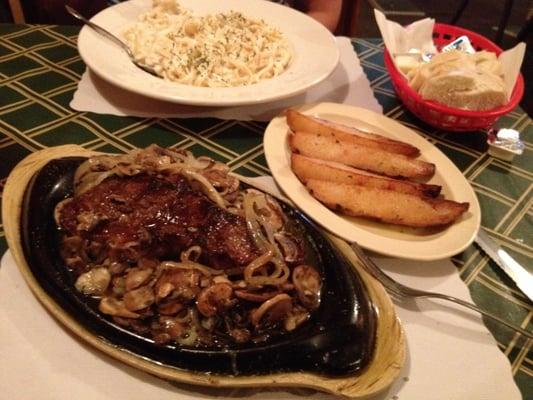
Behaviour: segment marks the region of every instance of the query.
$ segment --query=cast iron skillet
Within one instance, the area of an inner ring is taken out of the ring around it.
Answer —
[[[237,345],[222,349],[197,348],[169,345],[157,345],[151,340],[126,330],[116,324],[107,316],[97,310],[97,301],[78,292],[74,287],[75,278],[63,263],[59,254],[59,233],[54,222],[53,213],[56,204],[73,193],[73,178],[75,170],[86,159],[79,157],[71,157],[51,161],[40,170],[29,183],[24,196],[21,225],[23,251],[33,274],[44,290],[72,317],[88,330],[103,340],[117,347],[157,363],[193,371],[232,375],[252,375],[291,371],[303,371],[331,376],[341,376],[360,372],[371,360],[375,341],[376,315],[362,282],[354,270],[306,216],[284,204],[284,211],[306,238],[308,250],[314,258],[323,278],[323,287],[321,304],[310,320],[291,333],[272,338],[265,344]]]

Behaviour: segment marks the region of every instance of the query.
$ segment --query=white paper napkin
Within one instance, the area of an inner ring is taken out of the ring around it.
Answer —
[[[520,73],[520,69],[525,55],[526,47],[525,43],[521,42],[512,48],[501,53],[498,57],[502,67],[503,77],[508,100],[509,99],[515,86],[516,81]]]
[[[3,398],[14,400],[38,399],[43,400],[114,400],[118,399],[141,400],[152,398],[160,400],[185,400],[215,398],[230,399],[252,398],[257,400],[268,399],[333,399],[333,396],[306,390],[226,389],[204,388],[167,382],[144,373],[116,361],[83,343],[54,320],[33,296],[16,267],[11,255],[8,251],[0,262],[0,392]],[[407,304],[397,305],[396,310],[406,332],[408,349],[406,363],[395,383],[385,392],[373,397],[372,400],[414,400],[421,399],[444,400],[519,400],[521,395],[513,379],[508,359],[499,349],[478,315],[457,307],[436,301],[420,300]],[[399,260],[376,256],[374,260],[386,271],[404,283],[416,287],[445,293],[470,301],[468,290],[451,261],[419,262]],[[256,181],[274,189],[272,178],[261,177]]]
[[[338,36],[337,43],[340,53],[340,61],[333,73],[326,80],[302,94],[286,99],[268,103],[247,106],[225,107],[202,107],[181,105],[157,100],[123,90],[107,82],[88,70],[84,73],[69,107],[79,111],[84,111],[122,116],[155,117],[177,117],[181,118],[204,117],[214,117],[222,119],[269,121],[283,110],[291,106],[307,103],[324,102],[337,102],[360,107],[381,113],[382,108],[374,97],[368,80],[353,49],[350,39]]]
[[[388,20],[381,11],[374,9],[375,19],[383,39],[385,46],[391,54],[402,53],[406,53],[411,49],[418,49],[423,53],[435,53],[436,51],[432,38],[432,34],[435,22],[433,18],[427,18],[411,23],[409,26],[405,27],[393,21]]]

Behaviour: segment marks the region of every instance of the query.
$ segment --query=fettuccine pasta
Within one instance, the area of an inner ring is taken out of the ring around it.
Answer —
[[[249,85],[277,76],[287,68],[291,59],[290,45],[280,31],[268,25],[264,21],[248,18],[239,12],[233,11],[202,16],[196,16],[173,0],[154,0],[152,9],[138,17],[138,21],[124,32],[124,37],[138,61],[155,69],[156,73],[164,79],[194,86],[217,87],[229,87]]]

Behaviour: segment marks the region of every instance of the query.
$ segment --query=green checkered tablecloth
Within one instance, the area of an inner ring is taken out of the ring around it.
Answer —
[[[234,171],[250,176],[269,173],[262,150],[262,134],[266,123],[229,121],[213,119],[168,119],[121,117],[75,112],[68,106],[85,67],[75,48],[79,27],[51,26],[34,26],[6,24],[0,27],[0,192],[11,169],[28,154],[47,147],[70,143],[79,144],[90,149],[108,152],[121,152],[155,143],[164,146],[177,146],[189,149],[197,155],[207,155],[227,163]],[[475,189],[482,208],[482,225],[519,261],[532,267],[533,247],[533,123],[522,110],[517,109],[499,121],[499,125],[518,129],[526,143],[525,153],[510,163],[493,158],[487,154],[484,133],[456,134],[437,131],[415,119],[397,100],[383,62],[383,46],[380,40],[355,39],[353,43],[376,96],[387,115],[418,131],[450,157],[463,172]],[[464,252],[453,258],[461,277],[468,286],[475,302],[483,308],[527,329],[533,330],[533,306],[505,275],[473,244]],[[514,376],[525,398],[533,398],[533,354],[530,341],[524,341],[491,321],[485,321],[495,337],[501,350],[509,358]],[[3,229],[0,222],[0,254],[7,249]]]

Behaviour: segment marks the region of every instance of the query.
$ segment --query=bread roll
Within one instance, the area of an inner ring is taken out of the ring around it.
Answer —
[[[430,62],[413,71],[408,75],[409,83],[424,99],[431,100],[456,108],[482,111],[491,109],[505,104],[507,100],[503,78],[500,64],[495,54],[484,51],[471,54],[453,50],[445,53],[440,53],[433,57]]]
[[[486,51],[481,51],[471,55],[475,62],[477,70],[494,74],[494,75],[503,76],[502,68],[500,63],[495,53],[493,53]]]
[[[494,74],[486,73],[480,73],[469,71],[461,70],[435,77],[427,81],[422,87],[419,92],[423,98],[436,101],[452,107],[473,110],[488,110],[499,106],[506,103],[506,98],[505,91],[502,79]]]

